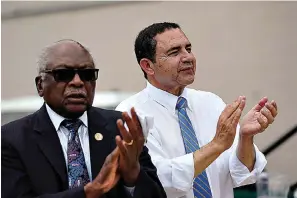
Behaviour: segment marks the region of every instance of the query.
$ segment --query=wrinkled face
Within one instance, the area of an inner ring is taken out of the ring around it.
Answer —
[[[191,44],[185,35],[181,30],[177,28],[178,29],[171,29],[157,35],[154,39],[157,41],[156,50],[156,62],[154,65],[154,77],[158,83],[166,87],[184,87],[190,84],[194,81],[196,68],[196,60],[191,50]]]
[[[37,88],[40,96],[42,96],[47,104],[57,113],[65,117],[72,118],[76,118],[80,116],[91,106],[93,102],[96,83],[94,77],[91,81],[89,76],[95,73],[94,68],[95,69],[92,57],[77,44],[68,42],[68,43],[57,44],[57,46],[53,47],[49,55],[49,59],[46,70],[44,74],[44,78],[38,77],[37,84]],[[74,69],[78,69],[76,73]],[[63,70],[61,73],[60,69]]]

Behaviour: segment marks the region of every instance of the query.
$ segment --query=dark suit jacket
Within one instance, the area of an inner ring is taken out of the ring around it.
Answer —
[[[66,165],[61,145],[56,131],[51,121],[44,105],[40,110],[31,115],[4,125],[1,129],[2,142],[1,151],[2,164],[1,165],[2,170],[1,190],[2,198],[23,198],[27,197],[58,198],[84,198],[85,195],[83,187],[68,190],[68,183]],[[116,111],[106,110],[93,107],[88,112],[88,121],[90,153],[92,174],[93,179],[97,176],[105,160],[106,156],[110,154],[116,146],[115,141],[115,137],[119,132],[116,125],[116,120],[121,117],[121,113]],[[149,198],[166,197],[164,190],[157,176],[155,167],[152,163],[146,147],[145,146],[140,158],[141,169],[138,180],[137,180],[133,197],[138,198]],[[103,197],[109,198],[113,198],[117,197],[122,198],[131,197],[124,187],[121,180],[112,190]],[[95,141],[94,134],[100,132],[103,136],[103,140],[99,141]]]

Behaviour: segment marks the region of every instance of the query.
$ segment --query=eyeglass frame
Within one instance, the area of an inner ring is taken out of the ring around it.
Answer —
[[[99,78],[98,77],[99,69],[97,68],[81,68],[83,69],[77,68],[61,68],[57,69],[46,69],[39,72],[42,73],[51,74],[57,83],[58,82],[68,82],[72,81],[76,74],[78,74],[81,80],[84,81],[88,82],[95,81]],[[63,70],[74,71],[74,75],[73,75],[72,79],[68,80],[59,80],[56,74],[54,74],[60,70]],[[79,71],[84,71],[89,70],[89,71],[91,70],[95,72],[95,79],[91,80],[86,80],[80,76]]]

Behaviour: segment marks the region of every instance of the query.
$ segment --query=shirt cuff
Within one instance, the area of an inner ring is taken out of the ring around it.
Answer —
[[[254,165],[254,169],[250,172],[248,168],[239,160],[236,153],[236,149],[234,149],[231,155],[229,163],[229,167],[234,186],[235,187],[237,187],[250,184],[255,183],[258,176],[264,169],[267,163],[267,161],[264,155],[259,150],[255,144],[254,145],[256,160]]]
[[[193,153],[190,153],[183,156],[175,158],[176,159],[172,160],[172,183],[173,187],[182,191],[185,192],[189,191],[192,187],[193,186],[194,174],[194,164]]]
[[[130,194],[133,198],[135,187],[134,185],[134,187],[130,187],[124,186],[124,187],[129,194],[130,192]]]

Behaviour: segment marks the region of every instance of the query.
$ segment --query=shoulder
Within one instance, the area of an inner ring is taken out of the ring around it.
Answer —
[[[214,93],[207,91],[198,90],[192,89],[187,89],[188,95],[189,100],[190,98],[190,103],[196,108],[200,109],[204,109],[210,111],[216,111],[220,112],[225,108],[226,104],[221,97]]]
[[[143,90],[139,92],[134,95],[131,96],[120,103],[116,108],[116,110],[121,111],[128,111],[133,107],[141,106],[141,105],[145,104],[148,100],[148,95],[146,89],[143,89]]]
[[[224,103],[224,102],[221,97],[220,97],[214,93],[207,91],[197,90],[188,88],[187,90],[188,92],[189,97],[196,99],[199,99],[205,102],[209,102],[209,101],[213,102]]]
[[[33,123],[36,116],[36,111],[35,113],[16,120],[8,123],[2,126],[1,127],[1,140],[4,141],[16,141],[22,139],[22,137],[26,136],[27,134],[33,130]]]
[[[106,130],[109,132],[104,134],[106,135],[109,134],[109,137],[113,139],[114,139],[115,136],[119,134],[119,131],[116,123],[118,119],[122,119],[122,113],[118,111],[114,110],[104,109],[95,107],[91,107],[88,111],[88,119],[89,127],[93,130],[95,131],[100,130]]]
[[[94,115],[99,114],[105,117],[119,117],[121,116],[121,112],[116,110],[109,109],[105,109],[96,107],[91,107],[90,112]]]
[[[116,110],[104,109],[96,107],[91,107],[89,111],[89,115],[87,115],[94,118],[98,118],[103,119],[108,121],[112,120],[116,120],[122,117],[122,113],[121,112]]]

